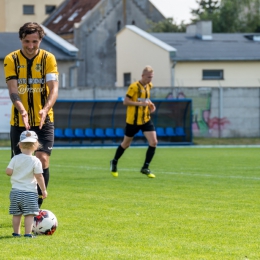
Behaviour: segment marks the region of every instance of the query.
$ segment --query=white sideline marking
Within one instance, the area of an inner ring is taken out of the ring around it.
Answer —
[[[238,176],[234,176],[216,175],[208,174],[192,173],[174,172],[161,172],[160,170],[160,174],[180,175],[189,176],[207,177],[218,178],[228,179],[229,178],[240,179],[259,180],[260,180],[260,177],[252,177]],[[67,165],[66,168],[78,168],[87,170],[91,171],[92,170],[106,171],[110,172],[109,167],[105,168],[99,167],[78,166],[71,166]],[[130,171],[139,173],[140,171],[140,169],[129,169],[121,168],[118,170],[124,172],[128,172]],[[64,168],[64,165],[62,165],[52,164],[51,168],[54,168],[55,166],[59,168]],[[156,172],[155,173],[156,175]]]
[[[173,172],[164,172],[160,171],[159,174],[179,175],[188,176],[217,178],[229,179],[242,179],[247,180],[245,179],[252,180],[260,180],[260,177],[256,177],[252,176],[252,177],[239,176],[235,176],[231,175],[232,176],[222,175],[205,174],[197,173],[193,173]],[[109,166],[109,164],[107,168],[97,167],[79,166],[65,165],[67,166],[52,163],[51,166],[52,169],[56,167],[57,168],[69,168],[80,169],[84,169],[88,171],[95,170],[102,171],[106,171],[109,173],[110,173]],[[140,169],[131,169],[121,168],[120,167],[119,172],[128,172],[130,171],[138,173],[140,172]],[[0,165],[2,164],[7,165],[9,162],[10,161],[6,162],[2,161],[1,160]]]
[[[260,148],[260,145],[183,145],[185,146],[179,145],[175,145],[169,146],[165,145],[159,145],[158,144],[157,149],[164,148],[175,149],[186,148],[190,148],[194,149],[199,148],[199,149],[204,148]],[[115,149],[118,147],[116,146],[82,146],[84,147],[78,146],[55,146],[54,145],[53,150],[68,149]],[[148,145],[138,146],[134,146],[134,145],[130,147],[133,148],[147,148]],[[10,150],[10,147],[0,147],[0,151],[3,150]]]

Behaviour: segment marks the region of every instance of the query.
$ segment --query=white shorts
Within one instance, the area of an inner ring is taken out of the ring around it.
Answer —
[[[39,210],[38,203],[38,194],[35,192],[30,192],[16,189],[12,189],[10,193],[10,201],[9,214],[14,215],[38,215]]]

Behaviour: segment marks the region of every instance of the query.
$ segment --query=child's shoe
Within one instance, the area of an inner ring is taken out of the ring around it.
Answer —
[[[31,234],[25,234],[24,237],[30,238],[34,238],[37,237]]]
[[[21,235],[16,233],[12,233],[12,236],[15,237],[21,237]]]

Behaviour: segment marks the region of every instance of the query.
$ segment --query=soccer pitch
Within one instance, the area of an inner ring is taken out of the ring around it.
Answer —
[[[119,177],[114,179],[109,170],[109,162],[113,157],[116,148],[54,149],[51,157],[50,178],[48,197],[41,208],[51,210],[58,218],[58,227],[53,236],[39,236],[35,239],[11,237],[12,231],[11,217],[8,213],[9,203],[10,179],[5,174],[5,169],[9,161],[10,150],[0,150],[2,174],[0,176],[1,187],[0,220],[0,236],[1,242],[0,259],[29,259],[38,260],[76,259],[151,260],[218,260],[222,259],[229,260],[260,260],[260,227],[259,223],[260,209],[259,202],[260,188],[260,148],[234,148],[158,147],[153,161],[150,167],[157,178],[151,179],[140,173],[147,148],[130,147],[119,161],[118,167]]]

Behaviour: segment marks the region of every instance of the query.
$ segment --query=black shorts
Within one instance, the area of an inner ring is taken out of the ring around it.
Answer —
[[[155,131],[155,128],[152,121],[151,120],[146,123],[142,125],[136,125],[126,124],[125,131],[125,135],[129,137],[132,137],[139,132],[140,129],[143,132]]]
[[[51,156],[52,147],[53,149],[54,139],[54,123],[48,123],[43,125],[42,129],[39,129],[39,126],[31,127],[30,130],[35,132],[38,136],[38,140],[42,147],[36,151],[41,151],[46,153]],[[11,126],[10,130],[10,134],[11,144],[12,153],[11,157],[13,157],[13,156],[21,153],[18,144],[20,140],[20,136],[22,132],[26,130],[24,127]]]

